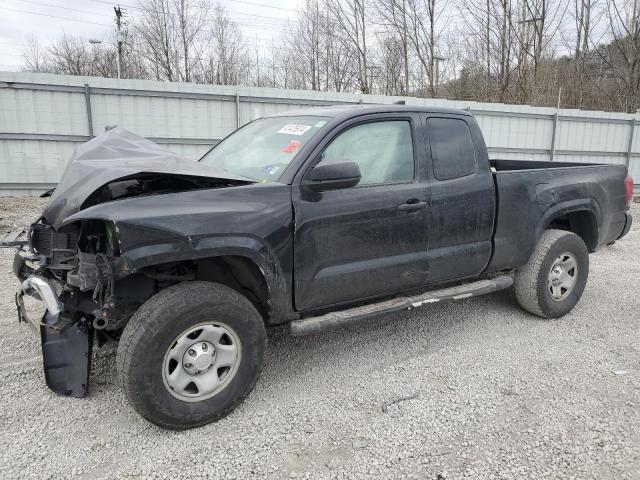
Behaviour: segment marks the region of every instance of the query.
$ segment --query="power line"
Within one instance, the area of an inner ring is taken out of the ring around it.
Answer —
[[[100,3],[108,5],[113,8],[115,2],[116,3],[120,6],[126,8],[130,8],[132,9],[143,10],[139,7],[138,7],[120,2],[109,1],[103,0],[88,0],[86,1],[91,1],[96,3]]]
[[[144,12],[149,13],[155,13],[149,9],[144,7],[115,2],[110,2],[106,0],[86,0],[88,1],[105,4],[111,5],[111,7],[114,3],[118,3],[122,7]],[[239,12],[234,11],[225,9],[226,13],[237,15],[242,15],[249,16],[257,18],[262,18],[271,20],[284,21],[294,21],[294,20],[277,17]],[[167,15],[178,16],[178,14],[174,12],[160,12]]]
[[[88,14],[100,16],[107,17],[111,18],[110,15],[94,12],[87,10],[77,9],[55,4],[45,3],[39,2],[32,0],[18,0],[22,2],[43,6],[44,6],[62,9],[70,11],[78,12]]]
[[[269,19],[283,21],[293,21],[298,22],[300,21],[292,19],[279,17],[274,17],[262,15],[252,14],[227,10],[228,13],[238,15],[242,15],[254,17],[259,18]]]
[[[261,30],[276,32],[282,33],[286,33],[289,31],[280,28],[269,26],[264,26],[257,24],[248,24],[239,22],[235,22],[238,26],[250,28],[255,28]]]
[[[247,4],[247,5],[256,6],[264,8],[268,8],[280,10],[290,11],[297,12],[297,10],[295,9],[284,7],[280,7],[269,5],[258,3],[251,2],[243,0],[228,0],[234,3]]]
[[[242,19],[231,17],[228,17],[238,26],[282,33],[286,33],[288,31],[283,29],[287,25],[279,24],[267,24],[243,23]],[[143,7],[105,0],[86,0],[88,1],[113,6],[115,2],[122,7],[146,13],[153,13],[153,11]],[[231,11],[227,10],[226,12],[230,14],[247,16],[256,18],[257,19],[261,18],[269,20],[274,20],[284,22],[299,22],[298,20],[279,17],[273,17],[264,15],[248,14],[247,13]],[[164,14],[174,16],[178,16],[178,14],[174,12],[161,12]],[[49,15],[32,12],[26,12],[40,15],[49,16],[56,18],[63,18]],[[69,10],[77,10],[61,6],[57,8],[63,8]],[[24,0],[33,3],[37,3],[32,0]],[[72,19],[75,21],[81,21],[83,20]],[[84,23],[96,23],[87,21]],[[81,11],[88,14],[88,11]],[[99,15],[108,16],[104,14]],[[55,5],[47,4],[51,6]]]
[[[35,15],[88,24],[104,26],[112,26],[110,25],[92,21],[60,16],[42,12],[36,12],[5,7],[5,10],[12,11],[29,15]],[[245,23],[239,19],[231,18],[238,26],[253,29],[282,33],[286,33],[289,31],[284,29],[285,25],[281,25],[250,23]],[[36,5],[51,7],[86,14],[90,14],[107,17],[111,17],[109,15],[58,5],[30,0],[20,0],[26,3],[30,3]],[[241,12],[228,12],[240,15],[283,21],[296,22],[297,20],[272,17],[261,15],[248,14]],[[120,4],[139,11],[148,12],[148,9],[126,4]],[[87,0],[94,2],[112,6],[113,2],[102,0]],[[172,12],[167,12],[169,15],[178,15]],[[272,40],[270,39],[261,39],[264,40]]]
[[[2,7],[3,10],[16,12],[26,14],[42,16],[64,20],[77,22],[81,23],[98,25],[103,26],[111,26],[110,24],[106,24],[73,18],[68,17],[64,17],[43,13],[38,12],[34,12],[6,7]]]

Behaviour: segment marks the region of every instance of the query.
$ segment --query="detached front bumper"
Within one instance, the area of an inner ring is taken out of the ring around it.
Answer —
[[[15,274],[23,281],[16,295],[18,321],[27,323],[40,335],[46,384],[53,391],[63,396],[84,397],[87,393],[93,338],[93,331],[86,320],[80,319],[72,323],[66,321],[61,317],[64,307],[54,281],[38,275],[36,270],[26,266],[29,276],[23,280],[25,268],[24,258],[21,256],[14,261]],[[37,321],[28,316],[23,299],[25,294],[40,300],[45,304],[46,310],[41,320]]]
[[[14,257],[13,267],[14,273],[18,279],[22,282],[15,296],[18,317],[18,321],[27,323],[37,334],[40,329],[41,322],[29,317],[25,309],[23,297],[26,295],[31,296],[43,302],[50,313],[55,316],[59,315],[62,308],[61,302],[54,286],[50,281],[37,275],[37,270],[31,267],[26,264],[26,259],[22,252],[18,250]]]
[[[23,281],[21,288],[23,294],[30,295],[44,302],[45,305],[50,314],[57,315],[62,311],[62,305],[54,289],[48,280],[34,276],[32,276]]]
[[[59,301],[53,289],[45,280],[35,277],[31,277],[24,281],[15,296],[15,300],[18,318],[18,323],[27,323],[37,335],[40,329],[41,322],[34,319],[28,315],[25,307],[23,298],[25,294],[43,301],[47,307],[48,311],[52,312],[56,317],[60,311],[60,306]]]

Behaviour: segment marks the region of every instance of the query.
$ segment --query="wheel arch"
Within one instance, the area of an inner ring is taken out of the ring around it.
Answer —
[[[549,211],[543,218],[536,238],[540,238],[542,234],[545,230],[552,229],[562,230],[571,232],[579,236],[584,242],[589,252],[593,252],[597,249],[599,241],[599,228],[597,210],[593,205],[587,204],[576,204],[570,205],[560,206]]]
[[[147,273],[159,270],[168,265],[186,265],[194,272],[192,278],[224,284],[247,296],[262,316],[266,324],[274,324],[295,318],[291,305],[287,300],[290,296],[290,285],[277,258],[270,249],[259,240],[251,237],[232,237],[228,236],[201,240],[195,244],[190,241],[190,248],[186,248],[183,240],[180,245],[156,245],[148,246],[123,253],[131,270]]]
[[[195,279],[220,283],[234,289],[248,298],[258,311],[266,322],[270,320],[273,312],[272,303],[272,293],[273,287],[269,285],[265,272],[254,260],[246,256],[238,255],[219,255],[200,258],[193,261],[195,268]]]

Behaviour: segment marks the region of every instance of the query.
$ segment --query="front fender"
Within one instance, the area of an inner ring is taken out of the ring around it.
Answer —
[[[220,235],[222,236],[172,237],[163,242],[144,245],[123,251],[122,255],[131,273],[146,267],[165,263],[225,256],[237,256],[246,258],[254,263],[261,271],[266,281],[272,308],[271,318],[275,320],[282,318],[293,318],[294,315],[289,301],[290,283],[277,257],[270,247],[261,239],[255,237],[243,235]]]
[[[292,310],[291,294],[293,252],[293,217],[289,185],[265,184],[229,188],[197,190],[179,193],[156,195],[119,200],[96,205],[81,211],[66,219],[65,223],[89,220],[111,221],[114,225],[120,253],[130,274],[143,268],[164,263],[231,255],[244,257],[252,261],[262,272],[266,281],[272,303],[272,317],[290,318]]]

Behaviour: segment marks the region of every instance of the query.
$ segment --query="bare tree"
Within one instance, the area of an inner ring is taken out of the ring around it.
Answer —
[[[575,38],[573,62],[575,72],[573,84],[574,98],[574,103],[578,108],[582,107],[584,99],[584,88],[586,77],[587,61],[589,53],[589,42],[594,24],[595,10],[598,5],[598,0],[573,0],[573,16],[575,24]]]
[[[388,95],[406,95],[405,85],[406,73],[404,57],[404,50],[402,41],[392,36],[386,37],[379,37],[380,47],[380,75],[379,82],[381,89],[381,93]]]
[[[247,83],[249,74],[249,59],[245,42],[237,24],[230,20],[226,11],[219,3],[214,9],[211,27],[211,37],[210,50],[206,61],[205,82],[210,83],[229,85]]]
[[[89,75],[93,74],[94,67],[87,44],[80,38],[65,34],[58,39],[50,46],[49,51],[52,71],[56,73],[71,75]]]
[[[338,92],[351,90],[355,82],[356,73],[354,67],[356,54],[352,49],[346,48],[342,42],[333,41],[338,35],[339,26],[329,15],[325,15],[325,37],[324,42],[326,55],[324,60],[325,64],[327,81],[326,84],[326,91],[333,90]]]
[[[634,110],[640,106],[640,0],[374,0],[304,0],[295,21],[291,21],[281,39],[268,46],[257,36],[248,40],[222,5],[210,7],[208,0],[139,0],[136,16],[128,20],[130,34],[122,59],[123,77],[236,85],[248,85],[328,91],[345,91],[553,105],[557,102],[559,89],[563,88],[563,106]],[[23,49],[23,70],[79,75],[117,76],[115,37],[94,46],[78,36],[64,35],[44,47],[34,38],[27,39]],[[454,10],[461,22],[449,21]]]
[[[391,74],[389,61],[394,64],[393,71],[396,77],[392,79],[386,79],[387,86],[393,85],[393,94],[402,95],[407,95],[409,91],[410,79],[410,72],[409,58],[410,54],[409,35],[409,23],[407,7],[407,0],[378,0],[377,5],[378,12],[381,18],[381,23],[388,33],[382,43],[382,52],[385,64],[383,67],[388,73],[386,74]],[[397,60],[402,62],[401,76],[395,73]],[[395,50],[396,59],[389,58],[388,55],[392,53],[391,50]],[[398,52],[398,46],[401,48]]]
[[[143,12],[135,27],[140,43],[140,52],[151,64],[153,73],[156,79],[161,80],[175,81],[179,80],[180,57],[179,36],[175,12],[172,11],[172,0],[140,0],[139,7]]]
[[[337,25],[336,34],[336,38],[341,41],[345,48],[352,50],[357,62],[357,87],[360,92],[365,93],[371,92],[369,79],[370,75],[368,61],[368,32],[369,26],[368,9],[364,0],[327,0],[326,7],[330,15],[333,22]]]
[[[326,71],[324,63],[325,57],[325,43],[328,39],[325,30],[327,18],[321,14],[319,0],[307,0],[301,8],[297,21],[292,27],[286,42],[291,60],[289,68],[294,71],[299,83],[293,88],[302,88],[316,90],[322,90],[322,78]],[[296,52],[295,56],[290,52]]]
[[[31,72],[48,72],[51,70],[49,54],[42,46],[38,40],[33,34],[27,38],[22,49],[23,64],[22,69]]]
[[[427,79],[427,94],[432,97],[436,97],[436,85],[439,81],[436,74],[441,72],[439,62],[445,59],[438,51],[438,43],[441,32],[447,25],[439,26],[439,21],[446,5],[445,1],[437,0],[406,0],[408,25],[408,37],[416,56]]]
[[[463,0],[458,6],[465,25],[465,30],[470,36],[465,45],[468,54],[463,57],[468,65],[472,63],[479,67],[483,65],[482,73],[478,72],[478,76],[482,75],[483,83],[477,87],[485,100],[494,100],[505,101],[510,84],[512,70],[514,62],[514,19],[511,0],[488,0],[482,3],[469,0]],[[478,58],[474,59],[476,51],[482,51],[482,65]],[[468,38],[463,33],[462,38]]]
[[[505,95],[510,85],[511,73],[511,66],[513,55],[513,46],[514,42],[513,35],[513,13],[511,0],[498,0],[498,8],[494,10],[498,19],[498,24],[497,28],[498,34],[498,73],[497,77],[500,95],[500,101],[505,101]]]
[[[202,0],[173,0],[173,10],[175,11],[176,21],[175,25],[178,31],[178,36],[182,59],[182,67],[180,73],[181,80],[189,83],[192,79],[194,66],[200,62],[203,49],[203,44],[207,39],[203,37],[208,20],[209,12],[209,4]]]
[[[562,0],[522,0],[518,22],[518,28],[514,30],[517,40],[519,49],[518,60],[518,86],[520,90],[522,102],[530,100],[533,92],[533,86],[539,86],[539,75],[544,53],[550,44],[555,38],[569,5]]]
[[[364,71],[357,67],[358,58],[362,59],[358,51],[344,35],[341,24],[320,0],[307,0],[301,7],[297,22],[292,25],[286,37],[286,48],[279,56],[286,55],[286,59],[280,59],[281,64],[286,73],[285,85],[289,88],[301,88],[326,91],[331,90],[342,91],[354,88],[360,90],[367,81],[367,77],[361,80],[358,71],[364,76]]]
[[[607,0],[607,12],[609,23],[608,28],[613,41],[607,46],[607,62],[613,73],[615,81],[618,107],[627,111],[632,112],[640,107],[640,7],[637,0]]]

